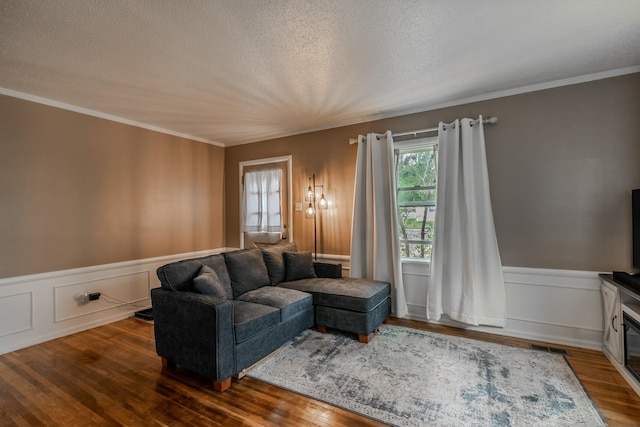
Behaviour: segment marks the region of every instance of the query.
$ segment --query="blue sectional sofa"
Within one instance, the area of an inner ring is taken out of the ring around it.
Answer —
[[[160,267],[157,272],[162,287],[151,290],[157,351],[165,368],[180,366],[211,379],[216,390],[225,391],[231,384],[231,377],[240,373],[306,329],[316,325],[319,331],[326,332],[329,327],[357,334],[361,342],[367,343],[370,335],[390,314],[390,285],[384,282],[362,279],[342,278],[341,265],[314,262],[310,253],[297,252],[295,242],[280,246],[239,250],[176,262]]]

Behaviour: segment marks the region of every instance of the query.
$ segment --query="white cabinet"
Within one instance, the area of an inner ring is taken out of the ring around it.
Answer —
[[[620,293],[618,287],[602,280],[602,291],[604,307],[604,333],[603,340],[604,348],[618,363],[623,364],[623,346],[622,342],[623,338],[622,325]]]

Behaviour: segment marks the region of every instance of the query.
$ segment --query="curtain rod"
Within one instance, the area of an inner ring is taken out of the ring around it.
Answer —
[[[392,137],[396,137],[412,135],[417,138],[417,134],[425,133],[434,132],[438,131],[439,127],[433,127],[435,128],[430,128],[411,131],[401,132],[392,134]],[[483,124],[493,124],[497,123],[498,119],[496,116],[494,116],[487,119],[482,120]],[[357,142],[357,137],[356,139],[350,138],[349,142],[351,145]],[[472,123],[478,124],[479,119],[475,119],[477,120],[472,120]]]

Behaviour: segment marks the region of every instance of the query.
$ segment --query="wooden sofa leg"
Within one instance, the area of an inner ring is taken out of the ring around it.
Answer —
[[[231,377],[229,377],[220,382],[214,381],[213,380],[213,384],[214,390],[215,390],[219,392],[223,392],[230,388],[231,384]]]
[[[161,357],[162,365],[163,368],[170,369],[174,369],[176,368],[176,364],[174,362],[170,361],[166,358],[165,357]]]
[[[359,334],[358,337],[360,343],[365,343],[365,344],[369,343],[370,335],[367,335]]]
[[[321,325],[317,325],[317,328],[318,332],[323,333],[323,334],[327,333],[327,329],[326,326]]]

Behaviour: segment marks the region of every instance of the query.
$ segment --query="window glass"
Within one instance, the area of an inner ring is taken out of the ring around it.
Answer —
[[[397,195],[399,219],[399,235],[401,251],[401,256],[406,259],[430,260],[432,255],[436,206],[437,176],[437,138],[429,138],[418,144],[412,144],[409,148],[396,148]]]

